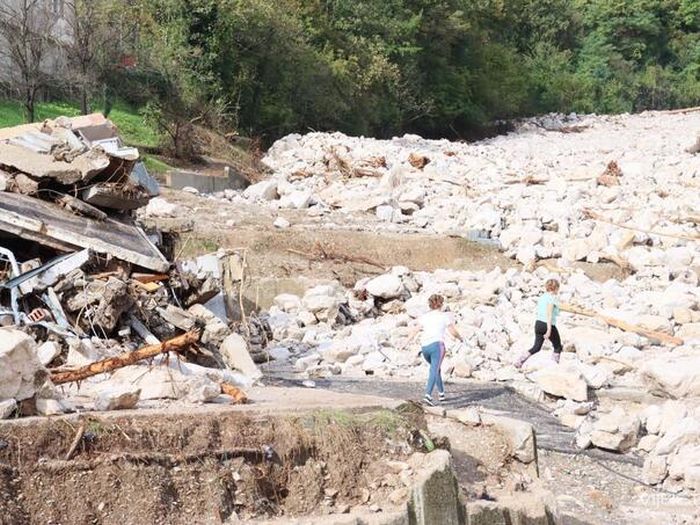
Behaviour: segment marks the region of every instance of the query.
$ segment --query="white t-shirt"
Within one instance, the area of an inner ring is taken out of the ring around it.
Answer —
[[[421,346],[426,346],[436,342],[444,342],[446,329],[452,324],[452,316],[448,313],[437,310],[432,310],[418,319],[422,329],[421,342]]]

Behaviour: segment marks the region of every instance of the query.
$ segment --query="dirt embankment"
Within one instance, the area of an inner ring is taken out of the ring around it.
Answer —
[[[387,476],[386,460],[405,460],[414,450],[406,438],[421,420],[386,410],[360,415],[334,411],[291,417],[273,417],[262,420],[236,413],[172,415],[74,419],[61,418],[8,422],[0,426],[0,523],[6,525],[59,523],[66,524],[222,523],[229,520],[344,512],[357,505],[387,501],[388,494],[402,484],[398,476]],[[72,460],[64,459],[82,423],[85,431]]]

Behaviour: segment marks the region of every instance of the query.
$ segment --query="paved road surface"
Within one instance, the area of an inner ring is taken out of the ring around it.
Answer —
[[[450,384],[447,389],[449,399],[442,405],[448,408],[458,408],[474,405],[478,405],[505,415],[530,422],[535,427],[538,449],[574,454],[582,453],[574,446],[575,431],[562,425],[549,411],[536,403],[525,398],[503,383],[470,383]],[[330,379],[314,379],[317,388],[340,392],[383,396],[397,399],[418,400],[423,396],[423,385],[418,383],[389,381],[382,379],[352,379],[335,377]],[[612,453],[597,449],[589,449],[584,454],[598,459],[642,465],[642,459],[630,454],[624,455]],[[283,386],[300,386],[305,379],[289,372],[269,371],[273,374],[265,379],[267,384]]]

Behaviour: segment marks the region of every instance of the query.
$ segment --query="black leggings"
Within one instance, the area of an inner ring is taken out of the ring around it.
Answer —
[[[529,351],[530,354],[534,354],[540,351],[545,339],[544,339],[547,329],[547,323],[537,320],[535,324],[535,341],[533,346]],[[556,326],[552,324],[550,339],[553,345],[555,353],[561,353],[562,347],[560,336]]]

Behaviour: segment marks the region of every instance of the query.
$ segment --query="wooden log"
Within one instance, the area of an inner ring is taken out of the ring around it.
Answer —
[[[69,449],[65,457],[66,461],[70,460],[73,456],[79,445],[82,439],[86,429],[86,426],[84,420],[80,425],[77,431]]]
[[[585,209],[583,212],[585,216],[593,220],[613,225],[621,228],[648,234],[690,241],[696,241],[700,240],[700,235],[696,235],[692,236],[688,235],[674,234],[662,232],[639,228],[622,224],[612,221],[589,209]]]
[[[683,344],[683,340],[674,336],[661,332],[647,329],[641,326],[607,316],[593,310],[587,309],[573,305],[563,303],[559,306],[561,310],[571,313],[600,319],[607,324],[625,331],[636,333],[650,339],[674,346],[678,346]]]
[[[52,382],[57,385],[70,382],[80,381],[88,377],[118,369],[155,356],[173,351],[179,352],[198,342],[200,337],[200,330],[194,330],[161,343],[147,346],[132,352],[127,352],[117,356],[92,363],[83,367],[73,370],[57,370],[51,371],[50,377]]]
[[[247,403],[248,399],[246,393],[241,389],[226,382],[222,382],[220,386],[221,386],[221,392],[232,397],[233,399],[233,404],[243,404]]]

